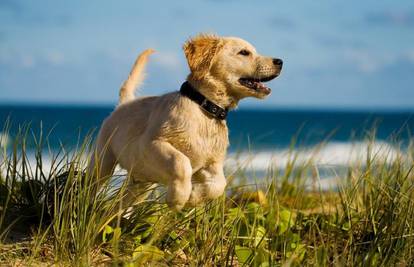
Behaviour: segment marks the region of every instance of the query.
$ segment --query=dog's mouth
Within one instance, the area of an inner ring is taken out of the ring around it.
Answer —
[[[271,89],[263,84],[263,82],[267,82],[277,77],[279,75],[277,74],[275,75],[274,75],[258,79],[259,78],[241,78],[239,79],[239,83],[244,86],[259,93],[267,95],[271,93]]]

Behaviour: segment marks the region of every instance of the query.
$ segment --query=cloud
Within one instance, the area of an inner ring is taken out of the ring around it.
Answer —
[[[21,67],[26,68],[30,68],[35,67],[36,63],[36,61],[34,57],[30,55],[22,55],[20,61]]]
[[[7,68],[27,69],[36,68],[40,66],[47,66],[52,68],[56,66],[63,65],[67,62],[66,58],[64,54],[58,51],[50,51],[45,53],[41,53],[33,54],[25,52],[20,52],[12,51],[8,50],[3,53],[0,53],[0,64],[3,68]]]
[[[353,65],[357,70],[363,73],[367,74],[376,72],[393,63],[397,61],[406,57],[406,53],[399,53],[393,54],[389,53],[379,54],[371,51],[367,49],[347,49],[344,54],[345,58],[348,63]]]
[[[406,56],[407,60],[413,63],[414,63],[414,48],[410,49],[412,50],[407,51]]]
[[[372,25],[377,25],[381,26],[385,25],[396,26],[414,26],[414,11],[396,10],[385,10],[387,11],[383,11],[374,13],[370,13],[366,14],[365,19],[366,22]]]
[[[174,71],[178,69],[176,68],[181,68],[183,63],[179,56],[178,57],[177,53],[171,52],[161,52],[154,54],[154,62],[159,65],[169,70]]]
[[[414,102],[414,90],[412,90],[412,85],[414,82],[414,62],[404,57],[400,57],[395,59],[392,63],[385,65],[380,69],[374,73],[362,77],[364,88],[368,88],[372,92],[376,92],[371,96],[374,98],[380,98],[382,102],[386,103],[390,105],[392,104],[398,107],[406,106],[412,109]]]
[[[414,72],[414,60],[411,59],[405,56],[397,57],[394,61],[389,64],[383,66],[378,72],[378,74],[385,76],[385,75],[390,76],[392,76],[394,81],[392,82],[399,82],[408,83],[408,81],[414,81],[414,76],[412,75]],[[409,83],[411,88],[411,83]]]
[[[47,53],[45,57],[46,61],[53,65],[60,65],[64,63],[65,61],[65,57],[63,53],[55,51],[53,51],[48,53]]]

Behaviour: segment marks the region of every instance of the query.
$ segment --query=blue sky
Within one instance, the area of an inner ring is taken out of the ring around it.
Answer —
[[[265,101],[251,100],[243,101],[240,107],[286,108],[347,108],[370,109],[414,109],[414,1],[339,0],[268,1],[220,0],[188,1],[83,1],[38,1],[0,0],[0,102],[71,103],[111,104],[117,102],[118,88],[127,75],[136,55],[143,49],[151,47],[157,50],[149,65],[147,79],[141,95],[158,94],[178,89],[189,72],[180,46],[188,37],[199,32],[212,32],[221,35],[239,36],[254,44],[260,53],[282,58],[285,62],[282,76],[269,84],[274,93]]]

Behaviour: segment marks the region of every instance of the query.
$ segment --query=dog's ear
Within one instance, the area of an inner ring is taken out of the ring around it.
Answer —
[[[190,68],[192,77],[195,79],[201,79],[209,70],[213,61],[214,57],[222,46],[222,41],[220,37],[213,35],[202,34],[190,39],[184,44],[183,48],[188,64]]]

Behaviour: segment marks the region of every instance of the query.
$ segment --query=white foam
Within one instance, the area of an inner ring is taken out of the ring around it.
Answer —
[[[240,168],[259,171],[266,171],[271,167],[275,167],[281,169],[285,168],[288,164],[294,162],[296,166],[306,164],[310,164],[314,166],[330,166],[334,167],[349,166],[357,164],[363,164],[366,160],[368,156],[372,159],[379,161],[392,162],[399,156],[404,155],[401,151],[386,142],[375,142],[371,143],[367,142],[348,142],[344,143],[338,142],[333,142],[316,146],[310,148],[291,150],[293,149],[278,149],[271,151],[256,151],[236,153],[230,153],[226,161],[226,167],[231,169]]]
[[[405,157],[404,152],[385,142],[378,142],[372,143],[364,142],[344,143],[332,142],[326,144],[303,149],[277,149],[270,151],[243,151],[239,153],[230,153],[225,162],[225,166],[228,173],[232,173],[239,169],[243,169],[251,179],[265,176],[270,167],[282,170],[290,163],[294,162],[294,166],[302,166],[306,164],[313,166],[320,170],[325,168],[334,170],[343,167],[351,166],[356,164],[363,165],[368,156],[375,160],[390,163],[399,157]],[[336,188],[341,178],[335,171],[321,175],[317,185],[322,189]],[[46,175],[50,172],[52,165],[52,157],[47,153],[43,153],[42,164],[43,171]],[[33,171],[36,165],[35,153],[28,153],[27,158]],[[125,174],[125,172],[117,168],[117,174]],[[254,173],[255,176],[250,177],[249,175]],[[5,172],[4,167],[1,171]]]
[[[62,157],[58,156],[56,160],[56,155],[52,155],[49,151],[44,151],[42,154],[42,171],[45,176],[47,176],[53,171],[59,171],[66,164],[66,160],[62,161]],[[36,153],[33,151],[28,151],[25,160],[28,165],[33,174],[36,170],[37,162]],[[0,153],[0,171],[4,176],[7,172],[6,168],[7,164],[3,164],[5,154]],[[80,161],[80,164],[85,166],[80,167],[82,168],[86,167],[89,156],[85,154],[80,156],[81,157],[76,160]],[[114,175],[126,175],[126,171],[122,170],[118,165],[114,170]],[[70,160],[75,152],[69,152],[69,155],[64,158]],[[21,169],[21,159],[19,154],[18,159],[18,170]],[[10,155],[6,154],[10,161]],[[55,165],[59,164],[59,166]]]

